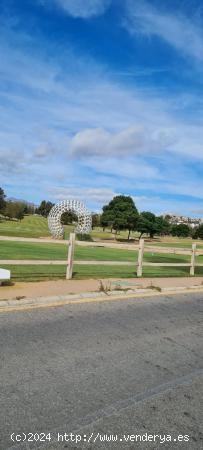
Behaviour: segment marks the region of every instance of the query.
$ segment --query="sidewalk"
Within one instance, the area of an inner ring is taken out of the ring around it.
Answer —
[[[18,282],[13,286],[0,286],[0,300],[7,300],[19,298],[25,298],[57,296],[62,296],[70,294],[78,294],[86,292],[101,292],[100,285],[101,284],[100,280],[91,279],[87,280],[62,280],[52,281],[30,282],[22,283],[24,282]],[[176,278],[141,278],[119,279],[109,279],[101,280],[104,288],[115,290],[122,289],[125,291],[129,289],[133,290],[145,288],[149,288],[150,286],[162,289],[173,290],[180,289],[181,287],[190,288],[198,286],[203,288],[203,277],[180,277]]]

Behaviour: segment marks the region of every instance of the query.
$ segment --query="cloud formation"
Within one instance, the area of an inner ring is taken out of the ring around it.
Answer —
[[[156,8],[148,2],[141,2],[143,1],[136,2],[133,0],[128,0],[128,13],[125,25],[128,30],[132,35],[141,34],[147,37],[156,36],[162,39],[177,50],[182,53],[182,55],[191,57],[198,61],[203,62],[203,32],[201,27],[190,18],[190,19],[182,14],[174,11],[172,15],[169,11],[165,12],[161,9]]]
[[[53,197],[57,201],[63,200],[65,198],[71,198],[84,201],[86,203],[91,203],[96,204],[100,207],[109,202],[114,196],[119,194],[109,188],[105,188],[77,187],[72,186],[66,187],[60,187],[56,186],[53,188],[52,186],[49,190]]]
[[[51,0],[52,3],[57,5],[60,8],[67,14],[75,18],[79,18],[86,19],[104,14],[108,7],[109,7],[111,0]],[[50,6],[50,0],[41,0],[42,4],[49,6]]]
[[[165,129],[152,131],[143,126],[133,126],[116,133],[111,133],[101,128],[87,129],[77,133],[70,142],[70,155],[74,157],[100,156],[102,157],[114,155],[118,157],[121,156],[125,157],[131,155],[142,154],[148,152],[154,153],[163,149],[165,149],[173,142],[173,138]]]
[[[132,83],[118,77],[111,69],[110,73],[104,64],[73,48],[67,39],[63,50],[48,39],[36,44],[36,37],[7,30],[2,31],[0,50],[0,57],[4,62],[1,68],[0,105],[0,157],[1,183],[10,196],[26,197],[38,202],[44,198],[54,200],[69,197],[84,199],[90,209],[97,209],[110,200],[115,194],[122,193],[134,196],[140,210],[150,209],[158,213],[175,209],[189,214],[192,209],[201,209],[203,200],[203,179],[202,175],[203,143],[202,127],[203,113],[201,98],[198,91],[188,88],[181,92],[161,88],[159,84],[153,85],[151,77],[142,84],[135,78]]]

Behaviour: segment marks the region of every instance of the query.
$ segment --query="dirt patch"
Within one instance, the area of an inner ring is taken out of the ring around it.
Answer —
[[[34,297],[62,295],[86,292],[92,292],[99,291],[100,283],[101,280],[89,279],[90,280],[61,280],[53,281],[31,282],[18,282],[13,286],[0,286],[0,300],[10,299],[14,299],[17,297]],[[141,288],[145,288],[155,284],[159,288],[165,288],[167,287],[174,288],[182,286],[188,287],[196,285],[201,287],[203,282],[203,277],[180,278],[152,278],[136,279],[138,278],[130,279],[110,279],[102,280],[105,283],[111,284],[113,290],[119,285],[121,289],[132,288],[130,289]]]

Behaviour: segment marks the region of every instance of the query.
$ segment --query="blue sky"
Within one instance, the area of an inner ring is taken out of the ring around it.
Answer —
[[[67,198],[76,198],[84,201],[91,210],[97,211],[116,194],[132,195],[139,210],[151,210],[158,214],[171,212],[203,217],[203,6],[201,0],[84,0],[0,0],[0,98],[0,183],[9,197],[21,198],[38,203],[43,199],[55,201]]]

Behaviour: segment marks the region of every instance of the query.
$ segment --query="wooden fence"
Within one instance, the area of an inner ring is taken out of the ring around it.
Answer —
[[[139,244],[131,246],[131,250],[135,250],[138,251],[137,259],[135,262],[123,261],[109,261],[87,260],[89,261],[74,260],[75,240],[75,233],[70,233],[70,237],[68,243],[68,254],[67,261],[63,260],[0,260],[0,264],[9,265],[13,264],[18,265],[66,265],[66,279],[71,279],[73,272],[73,265],[95,265],[134,266],[138,277],[142,277],[143,273],[143,267],[147,266],[156,267],[190,267],[190,276],[194,276],[195,272],[195,267],[203,267],[203,263],[197,263],[195,259],[196,256],[203,255],[203,251],[196,250],[196,244],[192,243],[192,249],[174,248],[162,247],[146,245],[144,239],[140,239]],[[175,254],[190,256],[190,262],[171,263],[167,262],[148,262],[144,261],[144,253],[146,249],[149,252],[170,254],[177,255]],[[119,248],[120,244],[116,247]]]
[[[194,276],[195,272],[195,267],[203,267],[203,263],[199,263],[197,264],[195,260],[195,256],[203,255],[203,251],[197,251],[196,248],[196,244],[194,243],[192,244],[192,248],[191,250],[185,249],[179,249],[173,250],[175,249],[171,248],[171,253],[168,248],[166,249],[165,250],[163,246],[161,249],[161,253],[173,254],[190,255],[191,257],[191,261],[187,263],[183,262],[179,263],[163,263],[159,262],[157,263],[151,262],[147,262],[143,261],[144,257],[144,252],[145,248],[151,249],[150,250],[150,251],[154,250],[158,253],[160,252],[159,248],[155,248],[150,246],[146,247],[144,245],[144,239],[140,239],[138,252],[137,271],[137,277],[142,277],[143,270],[143,266],[166,267],[190,267],[190,276]]]

